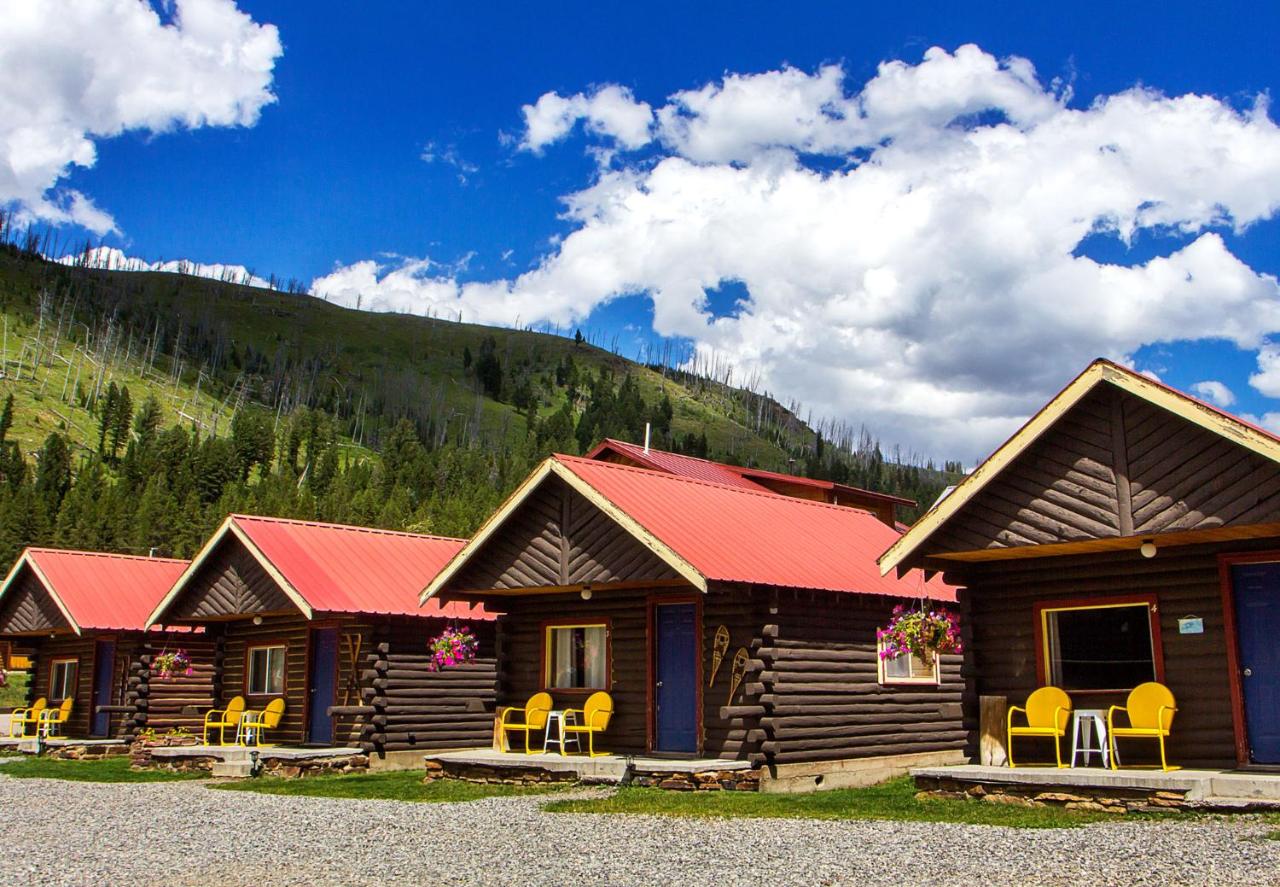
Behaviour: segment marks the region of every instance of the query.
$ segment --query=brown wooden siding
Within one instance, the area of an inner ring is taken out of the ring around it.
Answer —
[[[436,619],[398,619],[378,625],[373,632],[374,643],[364,658],[361,695],[364,701],[357,739],[371,753],[420,749],[424,751],[485,746],[491,742],[497,678],[493,624],[481,623],[471,626],[480,642],[476,660],[440,671],[431,671],[427,642],[450,623]]]
[[[1156,595],[1166,683],[1177,697],[1179,709],[1169,744],[1170,761],[1187,767],[1224,767],[1236,764],[1232,707],[1217,554],[1280,548],[1280,539],[1241,543],[1162,548],[1150,561],[1130,552],[972,564],[948,573],[949,580],[965,582],[972,613],[973,642],[970,647],[975,694],[1003,695],[1018,705],[1038,686],[1034,606],[1037,601],[1059,599],[1116,598],[1138,594]],[[1077,707],[1103,707],[1123,703],[1123,695],[1073,694]],[[1204,634],[1178,634],[1178,618],[1193,615],[1204,619]],[[1141,760],[1139,743],[1123,759]],[[970,735],[970,750],[976,749],[976,735]],[[971,723],[976,723],[976,711],[969,709]]]
[[[122,704],[129,710],[121,714],[121,733],[132,734],[148,728],[160,734],[181,729],[198,736],[201,732],[205,712],[215,707],[217,676],[216,640],[206,634],[175,634],[167,636],[150,633],[136,649],[128,664],[128,676]],[[151,669],[155,655],[178,650],[186,651],[192,663],[192,674],[158,678]]]
[[[1111,385],[1103,384],[1091,391],[938,530],[929,543],[929,553],[972,551],[1264,523],[1280,520],[1280,474],[1273,463],[1235,443]]]
[[[886,598],[817,592],[779,592],[777,611],[759,649],[753,655],[752,685],[765,712],[760,722],[765,738],[761,748],[769,763],[779,764],[943,751],[964,748],[966,734],[962,721],[963,680],[961,655],[945,655],[940,659],[940,685],[881,685],[878,680],[876,630],[888,624],[893,607],[902,601]]]
[[[226,622],[222,629],[222,668],[220,694],[220,708],[235,696],[245,696],[250,709],[262,709],[275,696],[251,696],[247,695],[246,652],[251,646],[285,645],[286,651],[284,697],[286,710],[278,729],[266,737],[267,741],[285,745],[298,745],[305,741],[305,716],[308,699],[307,680],[310,623],[301,614],[294,616],[265,616],[261,625],[254,625],[248,619]]]
[[[124,632],[116,634],[65,636],[42,639],[27,648],[33,657],[33,677],[29,694],[31,700],[49,696],[51,669],[54,660],[73,658],[77,660],[77,682],[72,711],[68,722],[62,729],[62,735],[73,738],[90,737],[96,642],[98,638],[114,639],[116,643],[112,668],[111,692],[108,705],[124,705],[129,675],[129,665],[139,648],[140,634],[135,632]],[[116,736],[128,719],[117,711],[110,715],[109,729],[105,736]],[[50,707],[57,706],[57,702],[50,700]]]
[[[676,579],[674,571],[610,518],[557,477],[548,477],[510,516],[500,532],[489,539],[449,585],[458,590],[559,586],[626,581],[643,582]]]
[[[260,613],[273,613],[293,611],[297,608],[262,566],[234,536],[227,535],[187,583],[182,593],[165,614],[165,620],[184,621]]]
[[[0,634],[17,634],[43,632],[70,627],[67,621],[40,580],[36,576],[29,566],[24,565],[20,573],[10,587],[0,608]]]

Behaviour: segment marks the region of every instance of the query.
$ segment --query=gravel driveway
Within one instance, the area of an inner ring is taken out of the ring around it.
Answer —
[[[1255,820],[1204,819],[1187,822],[1118,822],[1065,830],[1020,830],[964,825],[786,820],[698,821],[650,817],[543,814],[538,797],[497,798],[461,804],[421,804],[294,797],[212,791],[197,783],[101,784],[0,777],[0,885],[236,885],[421,884],[667,884],[768,885],[772,884],[941,885],[1059,884],[1064,885],[1280,884],[1280,842],[1260,838],[1270,827]]]

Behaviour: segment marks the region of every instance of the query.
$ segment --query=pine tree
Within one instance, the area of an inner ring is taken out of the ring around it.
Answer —
[[[118,393],[115,383],[113,381],[109,383],[104,402],[100,405],[99,422],[99,434],[98,451],[104,453],[108,435],[115,417],[115,410]]]
[[[127,386],[122,386],[118,391],[112,411],[109,430],[110,458],[114,461],[128,436],[129,429],[133,418],[133,408],[131,395]]]
[[[56,515],[71,485],[71,456],[69,447],[65,437],[55,431],[48,436],[37,458],[37,466],[34,484],[35,493],[44,503],[46,514],[51,518]]]
[[[7,435],[12,425],[14,404],[14,397],[11,392],[7,397],[2,411],[0,411],[0,445],[6,442]]]

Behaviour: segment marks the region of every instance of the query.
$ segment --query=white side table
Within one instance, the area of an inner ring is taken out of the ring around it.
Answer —
[[[552,710],[548,715],[544,736],[544,753],[548,753],[552,744],[557,745],[562,756],[566,753],[566,744],[573,743],[576,751],[580,751],[579,738],[576,733],[566,738],[564,728],[566,724],[576,724],[576,714],[570,710]]]
[[[1100,709],[1078,709],[1073,712],[1072,735],[1071,766],[1075,768],[1078,754],[1084,754],[1084,766],[1089,766],[1092,754],[1099,753],[1103,768],[1110,768],[1110,759],[1108,744],[1106,712]],[[1092,744],[1095,734],[1097,738],[1097,745]]]

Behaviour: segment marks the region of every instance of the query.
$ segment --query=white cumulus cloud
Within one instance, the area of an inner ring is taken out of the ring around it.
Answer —
[[[932,48],[919,63],[889,62],[860,87],[838,66],[737,75],[677,94],[654,111],[654,123],[617,136],[598,128],[618,162],[600,168],[592,182],[564,198],[570,230],[534,268],[512,279],[466,283],[425,259],[381,267],[371,261],[336,270],[314,284],[348,303],[496,323],[574,323],[616,297],[645,292],[653,301],[656,333],[690,339],[700,352],[724,356],[784,398],[799,398],[817,414],[863,421],[883,437],[966,462],[981,457],[1094,356],[1125,359],[1145,344],[1213,338],[1256,350],[1280,327],[1280,284],[1233,256],[1222,234],[1273,217],[1280,208],[1280,133],[1262,96],[1243,109],[1208,95],[1167,96],[1149,88],[1134,88],[1077,106],[1066,88],[1041,82],[1026,59],[999,59],[968,45],[952,52]],[[568,136],[587,99],[544,98],[526,110],[525,148],[540,149]],[[1138,238],[1156,246],[1156,257],[1130,264],[1093,260],[1080,249],[1087,238]],[[748,294],[732,316],[714,316],[705,293],[727,281],[739,282]],[[1271,376],[1265,363],[1253,386],[1280,396],[1279,352]],[[625,152],[647,139],[651,148],[631,162]]]
[[[1230,407],[1236,400],[1235,396],[1229,387],[1220,381],[1214,380],[1206,380],[1195,383],[1191,387],[1193,392],[1202,398],[1218,406],[1225,408]]]
[[[521,144],[521,148],[536,152],[568,136],[578,122],[583,120],[589,132],[614,140],[625,149],[635,149],[649,143],[653,113],[649,104],[636,101],[629,89],[616,85],[608,85],[589,94],[580,93],[565,98],[554,92],[543,94],[534,105],[525,105],[522,109],[525,121],[525,131]]]
[[[263,107],[275,100],[270,90],[275,60],[283,53],[276,27],[256,23],[231,0],[177,0],[163,5],[173,13],[165,16],[147,0],[5,0],[0,3],[0,189],[0,205],[16,206],[25,215],[54,223],[74,222],[100,234],[116,228],[111,216],[78,191],[57,188],[72,166],[92,167],[96,160],[95,142],[131,130],[159,133],[182,127],[254,125]]]

